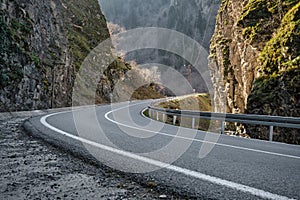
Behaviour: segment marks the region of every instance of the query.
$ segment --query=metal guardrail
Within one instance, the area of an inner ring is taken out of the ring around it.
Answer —
[[[162,108],[158,108],[150,105],[148,108],[149,112],[149,116],[152,118],[156,116],[156,120],[159,120],[158,114],[161,113],[163,116],[163,122],[167,114],[173,116],[173,124],[175,125],[177,117],[187,117],[192,118],[192,128],[195,128],[195,119],[205,119],[221,121],[222,126],[221,127],[221,134],[224,134],[225,130],[225,122],[237,122],[243,124],[251,124],[268,126],[270,127],[269,132],[269,140],[272,141],[273,139],[273,133],[274,127],[280,127],[300,129],[300,118],[296,117],[286,117],[274,116],[260,115],[238,114],[220,113],[204,112],[184,110],[171,110]]]

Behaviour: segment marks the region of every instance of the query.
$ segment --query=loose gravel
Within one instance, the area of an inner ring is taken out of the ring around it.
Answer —
[[[17,117],[9,115],[0,114],[0,199],[12,200],[21,199],[180,199],[180,197],[162,193],[150,187],[140,185],[130,178],[108,169],[102,169],[98,164],[87,163],[83,160],[75,157],[67,152],[57,149],[42,141],[26,134],[22,127],[23,122],[30,117],[25,114]]]

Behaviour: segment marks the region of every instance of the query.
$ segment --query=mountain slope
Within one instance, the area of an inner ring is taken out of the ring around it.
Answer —
[[[209,42],[214,30],[215,20],[219,6],[219,0],[208,1],[204,0],[139,0],[127,0],[125,4],[123,0],[98,0],[100,2],[108,22],[118,25],[128,30],[143,27],[160,27],[178,31],[190,37],[196,41],[208,51],[209,49]],[[142,49],[128,53],[124,58],[128,61],[135,60],[138,64],[153,63],[159,63],[174,68],[186,77],[187,69],[184,65],[188,66],[188,62],[178,55],[158,49]],[[206,92],[208,91],[205,84],[200,75],[194,68],[192,68],[191,79],[191,85],[199,92]]]

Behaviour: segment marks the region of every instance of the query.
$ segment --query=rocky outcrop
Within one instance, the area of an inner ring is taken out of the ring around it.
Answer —
[[[79,1],[69,0],[33,1],[19,0],[14,1],[4,0],[1,3],[0,19],[1,29],[1,58],[0,63],[1,67],[0,74],[0,110],[5,111],[40,109],[46,108],[67,106],[71,105],[72,89],[76,71],[79,69],[81,63],[92,48],[110,36],[107,28],[105,19],[96,0],[90,0],[84,3]]]
[[[256,48],[244,40],[241,34],[242,28],[237,25],[237,21],[239,21],[244,6],[241,0],[230,0],[222,2],[217,19],[215,33],[211,41],[211,51],[210,58],[212,63],[211,68],[212,80],[215,86],[215,103],[221,107],[227,106],[227,112],[236,113],[244,113],[246,108],[248,95],[251,90],[252,84],[256,75],[255,67],[257,66],[257,58],[259,53]]]
[[[227,106],[227,112],[236,113],[244,113],[268,115],[291,116],[300,117],[299,96],[300,87],[299,64],[300,57],[299,45],[299,4],[297,0],[285,1],[249,0],[245,1],[237,0],[223,0],[221,4],[217,20],[216,29],[211,44],[210,66],[212,79],[215,86],[215,103],[220,107]],[[295,143],[299,143],[300,139],[298,130],[290,130],[276,129],[274,139],[286,142]],[[255,127],[247,126],[247,132],[251,137],[267,139],[267,128]]]

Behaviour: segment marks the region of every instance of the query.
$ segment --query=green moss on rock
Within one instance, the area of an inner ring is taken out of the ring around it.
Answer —
[[[224,67],[224,77],[226,78],[231,69],[230,52],[230,48],[229,46],[232,41],[232,40],[227,38],[221,37],[216,37],[216,38],[213,42],[215,43],[211,45],[211,51],[210,58],[211,60],[215,58],[217,54],[216,50],[217,48],[221,50],[222,58],[222,63]]]
[[[265,0],[250,0],[248,4],[244,7],[242,14],[238,23],[239,24],[245,27],[254,26],[258,23],[263,19],[271,17],[271,13],[270,13],[268,8],[271,4],[272,6],[273,1]]]
[[[275,0],[250,0],[246,6],[244,7],[240,18],[238,22],[238,26],[244,28],[242,34],[246,40],[247,38],[251,44],[262,49],[265,43],[269,41],[272,37],[272,33],[280,26],[283,16],[298,2],[294,0],[285,0],[281,1]]]
[[[23,76],[22,68],[21,67],[18,63],[14,62],[9,58],[13,54],[22,54],[25,58],[29,59],[28,53],[21,48],[19,44],[20,43],[15,42],[15,38],[12,36],[15,36],[11,33],[14,31],[4,20],[3,14],[4,13],[0,12],[0,40],[1,38],[0,47],[0,81],[0,89],[12,84],[13,85],[20,82]],[[16,26],[20,28],[22,25],[18,23],[17,24],[17,20],[13,20]]]
[[[89,3],[82,3],[81,1],[71,0],[62,0],[67,7],[65,17],[74,16],[70,18],[70,24],[67,29],[68,33],[68,39],[71,53],[74,58],[74,63],[76,71],[78,71],[83,61],[92,49],[94,48],[103,41],[109,38],[109,32],[106,23],[105,17],[101,13],[99,4],[97,0],[90,0]]]
[[[300,117],[300,53],[300,2],[287,12],[282,21],[280,26],[273,37],[265,46],[259,57],[259,62],[258,71],[260,72],[260,76],[254,83],[253,88],[248,98],[247,112],[253,114],[272,115],[287,116]],[[274,139],[278,141],[300,144],[300,133],[298,129],[291,130],[293,129],[276,128]],[[257,127],[249,126],[248,129],[250,136],[255,138],[260,137],[267,140],[267,136],[258,135],[253,133],[257,132]],[[262,134],[265,131],[261,131]]]
[[[299,61],[300,51],[300,3],[299,3],[291,9],[285,16],[282,21],[281,25],[275,36],[267,43],[264,49],[261,53],[259,58],[260,64],[259,68],[263,74],[270,74],[277,73],[287,70],[292,67],[300,67],[295,64]]]
[[[233,113],[236,106],[238,111],[252,114],[290,116],[300,117],[300,79],[299,74],[300,58],[299,9],[300,4],[299,0],[255,0],[241,1],[223,0],[219,12],[217,20],[217,28],[211,43],[211,52],[210,59],[216,62],[216,65],[212,65],[212,72],[216,74],[219,72],[223,83],[227,81],[228,85],[226,92],[229,107]],[[292,143],[300,143],[300,135],[299,130],[292,130],[280,128],[275,128],[274,140]],[[247,126],[247,132],[251,137],[256,138],[268,139],[268,128],[256,126]],[[219,84],[217,76],[213,76],[213,81]],[[234,42],[223,42],[227,38],[231,38]],[[219,87],[214,92],[218,94]],[[227,55],[231,49],[230,56]],[[244,77],[237,77],[241,74]]]
[[[296,68],[290,68],[290,69],[280,73],[267,76],[267,75],[261,77],[255,81],[252,92],[249,96],[248,101],[248,106],[247,110],[249,114],[272,115],[300,117],[300,92],[300,68],[298,67]],[[296,144],[300,144],[300,136],[299,129],[292,129],[282,128],[276,127],[274,134],[274,140],[277,141],[291,143]],[[257,129],[260,126],[247,126],[247,131],[252,138],[268,139],[268,129],[264,128]]]

